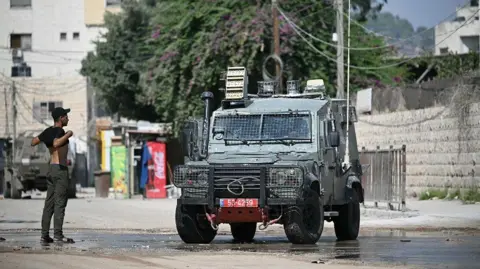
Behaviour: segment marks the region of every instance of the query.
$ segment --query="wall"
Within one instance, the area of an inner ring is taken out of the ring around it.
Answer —
[[[440,106],[407,111],[401,111],[368,116],[360,116],[359,121],[356,125],[359,147],[365,147],[373,150],[377,145],[384,149],[390,145],[399,146],[405,144],[407,151],[407,193],[411,195],[432,188],[440,188],[447,187],[463,189],[480,185],[480,160],[480,92],[477,86],[459,83],[449,91],[445,90],[450,97],[444,99],[445,106]]]
[[[85,48],[87,34],[84,22],[84,0],[36,0],[32,1],[32,6],[27,8],[10,8],[10,0],[4,0],[0,2],[0,42],[0,72],[10,76],[12,63],[10,47],[10,33],[17,33],[32,34],[32,50],[24,52],[24,60],[32,67],[32,77],[51,76],[69,76],[76,74],[81,64],[81,60],[85,55]],[[60,40],[60,32],[64,32],[68,35],[66,40]],[[74,32],[79,32],[79,40],[74,40],[72,36]]]
[[[7,105],[5,105],[4,91],[1,93],[0,116],[0,137],[6,137],[7,122],[11,134],[13,126],[11,107],[12,101],[12,83],[15,82],[17,92],[16,96],[17,110],[17,133],[28,130],[41,130],[53,124],[51,119],[44,120],[42,124],[33,116],[34,102],[45,101],[63,101],[63,107],[72,109],[69,115],[70,120],[67,129],[73,131],[75,139],[77,138],[76,144],[81,144],[86,140],[87,122],[87,96],[86,92],[87,84],[84,77],[78,75],[59,79],[49,77],[40,79],[28,78],[4,79],[3,82],[0,76],[0,88],[7,93]],[[6,118],[8,115],[8,122]]]
[[[100,26],[104,24],[104,16],[105,12],[111,12],[113,13],[120,12],[122,6],[118,5],[106,6],[106,0],[83,0],[85,8],[84,18],[86,26]]]

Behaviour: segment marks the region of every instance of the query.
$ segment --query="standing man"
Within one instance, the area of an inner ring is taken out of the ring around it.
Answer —
[[[68,125],[68,114],[71,109],[65,109],[61,107],[57,107],[50,113],[54,121],[54,125],[47,128],[39,135],[32,139],[31,146],[35,146],[42,142],[46,145],[50,153],[50,175],[47,179],[47,194],[43,211],[42,220],[42,227],[41,242],[46,243],[51,243],[55,241],[67,243],[74,243],[73,239],[63,236],[63,225],[66,207],[68,198],[67,191],[69,184],[69,176],[67,162],[67,158],[69,139],[73,134],[72,131],[65,132],[63,128]],[[54,214],[54,240],[49,236],[50,222]]]

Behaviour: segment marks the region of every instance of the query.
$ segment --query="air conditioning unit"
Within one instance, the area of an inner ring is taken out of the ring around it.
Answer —
[[[31,77],[31,67],[25,64],[26,65],[12,66],[11,69],[11,77]]]
[[[20,49],[13,49],[12,52],[12,57],[19,58],[23,58],[23,51]]]
[[[12,60],[14,64],[22,63],[24,61],[23,52],[21,49],[13,49],[12,52]]]

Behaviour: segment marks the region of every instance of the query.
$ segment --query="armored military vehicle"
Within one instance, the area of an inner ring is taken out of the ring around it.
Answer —
[[[210,243],[216,235],[220,223],[229,224],[235,241],[247,242],[253,240],[257,229],[263,230],[274,224],[281,224],[289,241],[295,244],[315,244],[321,237],[325,221],[333,221],[336,235],[339,240],[354,240],[358,237],[360,221],[360,205],[363,201],[363,189],[360,179],[363,170],[359,160],[354,123],[357,119],[355,108],[351,105],[349,110],[345,99],[331,99],[325,96],[323,80],[308,80],[304,91],[299,90],[298,81],[287,81],[287,94],[279,93],[276,81],[258,81],[258,94],[252,95],[247,92],[248,77],[245,67],[229,67],[226,76],[225,97],[219,108],[212,112],[213,93],[206,91],[202,95],[205,105],[204,119],[202,124],[195,120],[187,123],[183,133],[182,143],[186,149],[187,163],[174,168],[174,186],[181,188],[182,195],[177,201],[175,220],[178,234],[185,243]]]
[[[42,130],[36,130],[34,131],[27,131],[19,134],[15,142],[15,156],[11,156],[4,169],[4,197],[9,198],[18,199],[22,198],[22,192],[34,190],[47,191],[47,178],[49,175],[49,165],[50,155],[47,147],[42,143],[34,147],[30,146],[32,138],[42,132]],[[72,179],[72,174],[75,157],[73,152],[69,149],[68,158],[69,171],[71,182],[69,188],[68,195],[71,199],[76,196],[76,185],[75,179]],[[12,154],[5,154],[6,157]]]

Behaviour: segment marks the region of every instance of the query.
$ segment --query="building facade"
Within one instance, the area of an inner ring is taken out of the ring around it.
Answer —
[[[88,87],[87,79],[79,74],[82,59],[86,56],[88,52],[94,50],[94,41],[98,40],[105,31],[103,17],[106,12],[120,12],[121,0],[1,0],[0,5],[0,61],[0,93],[2,101],[0,105],[0,137],[11,137],[13,133],[13,115],[12,104],[16,105],[17,110],[16,125],[18,134],[25,131],[40,130],[52,124],[51,111],[56,105],[71,108],[70,123],[67,129],[72,130],[82,152],[87,150],[89,122],[91,115],[94,94],[92,89]]]
[[[54,107],[59,106],[72,109],[69,115],[69,123],[68,130],[72,130],[76,138],[86,139],[87,131],[87,112],[86,108],[87,100],[87,80],[83,76],[77,75],[68,77],[56,78],[49,77],[43,78],[11,78],[7,85],[5,78],[0,83],[2,87],[0,111],[0,137],[6,137],[12,134],[13,128],[13,123],[16,122],[17,135],[26,131],[41,130],[54,124],[51,116],[51,112]],[[17,113],[16,119],[14,122],[13,109],[12,104],[15,104]],[[49,85],[48,89],[44,85]]]
[[[5,0],[1,0],[0,5],[0,52],[0,73],[12,76],[13,57],[18,64],[23,61],[29,67],[28,75],[32,77],[44,77],[48,76],[67,77],[77,74],[81,66],[81,60],[85,57],[87,52],[94,49],[93,41],[99,38],[101,33],[105,31],[103,27],[103,16],[107,11],[116,12],[120,11],[121,0]]]
[[[480,14],[478,13],[479,7],[478,0],[470,0],[467,6],[457,8],[455,19],[451,21],[447,21],[439,24],[435,27],[435,43],[437,44],[435,48],[435,55],[442,55],[450,53],[459,54],[463,54],[471,52],[478,52],[480,47],[480,22],[479,18]]]

